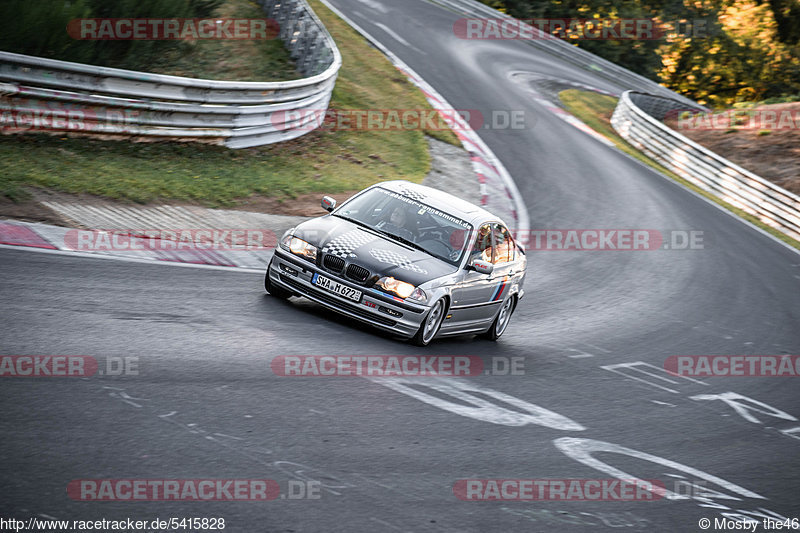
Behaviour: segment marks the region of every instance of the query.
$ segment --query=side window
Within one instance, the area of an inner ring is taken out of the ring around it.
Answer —
[[[490,224],[484,224],[478,229],[476,241],[471,252],[471,259],[480,259],[489,262],[493,262],[492,231]]]
[[[507,228],[501,224],[492,224],[492,231],[494,235],[494,264],[514,261],[515,257],[516,246]]]

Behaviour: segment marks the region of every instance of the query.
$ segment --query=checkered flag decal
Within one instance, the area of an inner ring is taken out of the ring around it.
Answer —
[[[370,255],[380,262],[386,264],[390,264],[400,268],[422,274],[427,274],[428,272],[410,261],[408,256],[391,251],[382,249],[373,249],[369,251]]]
[[[399,190],[402,195],[417,201],[422,201],[427,197],[423,194],[415,191],[412,191],[406,188],[403,188]]]
[[[354,256],[353,251],[360,247],[377,239],[378,237],[357,229],[345,233],[327,243],[322,250],[325,253],[337,256],[345,260]]]

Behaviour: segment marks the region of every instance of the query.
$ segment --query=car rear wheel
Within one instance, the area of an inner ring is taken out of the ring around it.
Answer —
[[[412,339],[412,343],[418,346],[427,346],[433,339],[438,332],[445,317],[446,313],[445,299],[439,299],[433,306],[421,325],[419,330]]]
[[[270,268],[268,268],[265,277],[265,290],[271,295],[277,298],[282,299],[288,299],[292,294],[291,292],[276,286],[272,283],[269,274]]]
[[[495,341],[503,334],[509,323],[516,306],[516,296],[513,295],[505,300],[496,318],[491,327],[483,336],[490,340]]]

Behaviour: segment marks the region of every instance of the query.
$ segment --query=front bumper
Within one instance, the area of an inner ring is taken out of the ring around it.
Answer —
[[[343,315],[406,338],[413,337],[419,329],[429,309],[425,306],[397,300],[376,290],[359,285],[338,275],[334,274],[300,258],[294,257],[278,247],[269,265],[268,272],[271,282],[279,287],[306,298]],[[311,280],[316,272],[339,283],[362,292],[361,298],[358,302],[343,297],[314,285]]]

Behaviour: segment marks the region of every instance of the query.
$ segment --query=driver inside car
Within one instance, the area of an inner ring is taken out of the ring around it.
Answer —
[[[396,206],[391,212],[388,220],[381,221],[377,226],[379,229],[413,242],[415,241],[415,236],[409,228],[409,216],[406,210],[403,206]]]
[[[509,262],[514,259],[514,245],[509,235],[496,226],[493,230],[495,237],[494,255],[493,262],[494,264]]]
[[[487,224],[479,228],[474,251],[472,252],[473,257],[482,259],[484,262],[493,263],[493,251],[491,237],[491,229]]]

